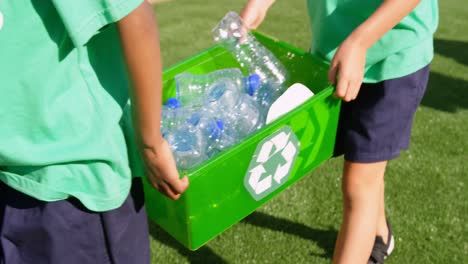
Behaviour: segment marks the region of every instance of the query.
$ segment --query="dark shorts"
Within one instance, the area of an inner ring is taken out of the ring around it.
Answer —
[[[335,157],[344,154],[345,160],[355,162],[366,163],[390,160],[400,155],[400,151],[409,149],[410,137],[414,114],[423,97],[427,86],[429,75],[429,65],[414,73],[403,77],[370,84],[366,83],[362,84],[361,88],[356,100],[342,103],[335,150]]]
[[[112,263],[116,264],[145,263],[150,263],[149,235],[144,203],[141,181],[134,180],[131,193],[122,206],[116,209],[101,213],[92,212],[84,208],[77,200],[71,199],[54,202],[45,202],[37,200],[14,190],[0,182],[0,264],[103,264]]]

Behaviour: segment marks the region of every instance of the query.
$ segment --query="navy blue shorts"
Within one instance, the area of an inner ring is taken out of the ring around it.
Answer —
[[[427,86],[429,75],[429,65],[414,73],[400,78],[387,80],[377,83],[363,83],[357,97],[354,101],[342,103],[335,148],[335,157],[344,154],[345,160],[353,162],[369,163],[389,160],[399,156],[401,151],[409,148],[412,124],[415,112],[423,97]]]
[[[92,212],[83,207],[76,199],[70,199],[54,202],[43,202],[25,195],[0,182],[0,264],[105,264],[110,263],[119,264],[142,263],[150,263],[149,234],[141,181],[134,180],[131,193],[122,206],[116,209],[101,213]]]

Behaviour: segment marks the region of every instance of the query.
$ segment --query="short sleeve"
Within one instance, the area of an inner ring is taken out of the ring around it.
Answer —
[[[94,35],[98,33],[100,29],[107,25],[118,21],[136,9],[144,0],[78,0],[74,1],[56,0],[52,0],[53,3],[73,43],[77,46],[85,45]]]

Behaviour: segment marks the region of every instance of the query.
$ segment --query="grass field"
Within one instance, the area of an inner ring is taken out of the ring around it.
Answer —
[[[435,38],[436,55],[431,70],[430,84],[426,95],[416,115],[412,138],[411,150],[402,154],[400,158],[390,162],[386,177],[386,198],[388,215],[392,223],[396,238],[396,249],[386,263],[468,263],[468,197],[467,193],[468,175],[468,71],[468,6],[459,0],[442,0],[440,4],[440,25]],[[195,252],[188,251],[155,224],[151,224],[151,246],[153,263],[330,263],[341,216],[340,175],[342,159],[334,159],[329,161],[242,221]],[[211,29],[229,9],[238,11],[245,1],[231,0],[174,0],[155,5],[159,22],[163,57],[165,68],[212,45]],[[304,0],[278,0],[259,30],[306,50],[310,41],[310,31]]]

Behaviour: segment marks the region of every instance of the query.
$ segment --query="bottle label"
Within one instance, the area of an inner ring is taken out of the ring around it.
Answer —
[[[297,156],[300,150],[300,143],[291,127],[284,126],[261,141],[257,146],[244,179],[244,186],[254,199],[258,201],[270,194],[287,182],[291,171],[294,166]]]

